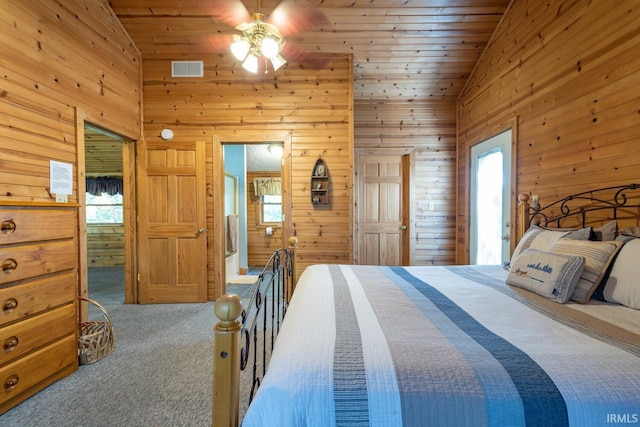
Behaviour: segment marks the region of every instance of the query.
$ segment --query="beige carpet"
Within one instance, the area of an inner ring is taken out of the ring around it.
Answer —
[[[49,427],[58,426],[103,427],[125,426],[131,427],[166,426],[211,427],[213,375],[212,329],[216,322],[213,302],[176,304],[123,305],[123,268],[89,268],[89,295],[106,307],[114,323],[116,342],[114,352],[95,363],[81,366],[76,372],[56,382],[0,416],[0,427]],[[252,379],[251,358],[248,367],[241,375],[241,401],[240,418],[244,416],[248,403]],[[251,297],[252,283],[235,285],[234,292],[246,299]],[[243,275],[240,279],[257,281],[258,275]]]

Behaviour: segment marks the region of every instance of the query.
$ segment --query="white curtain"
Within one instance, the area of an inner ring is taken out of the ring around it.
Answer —
[[[256,196],[271,195],[281,195],[281,178],[277,177],[267,177],[265,178],[254,178],[253,182],[255,194]]]

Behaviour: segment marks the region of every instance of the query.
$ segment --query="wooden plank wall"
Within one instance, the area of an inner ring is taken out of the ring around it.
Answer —
[[[77,170],[76,129],[76,106],[83,111],[87,119],[98,125],[136,138],[140,136],[139,77],[140,56],[105,1],[65,1],[63,5],[50,0],[24,2],[2,1],[0,20],[1,57],[0,66],[0,148],[4,154],[1,162],[0,179],[0,200],[15,202],[46,202],[56,200],[49,192],[49,159],[73,164],[75,176]],[[74,194],[69,197],[69,202],[77,202],[77,183],[74,178]]]
[[[173,142],[213,141],[217,133],[236,135],[236,140],[255,141],[256,136],[277,132],[291,134],[291,174],[292,195],[291,234],[298,237],[298,273],[311,263],[349,263],[352,257],[351,202],[353,151],[352,63],[350,56],[336,56],[328,68],[321,70],[308,70],[292,62],[275,74],[250,75],[228,55],[204,55],[200,57],[172,58],[204,61],[204,78],[171,78],[171,58],[144,58],[144,116],[145,138],[150,141],[160,141],[160,132],[164,127],[174,130]],[[314,164],[320,154],[327,160],[332,176],[332,202],[329,209],[319,210],[313,208],[309,194],[310,175]],[[214,230],[215,184],[212,180],[213,172],[213,143],[207,143],[207,229]],[[209,262],[208,299],[214,299],[219,296],[224,284],[216,283],[216,272],[220,268],[215,261],[213,233],[208,233]]]
[[[455,263],[455,211],[456,207],[455,194],[452,190],[456,186],[455,165],[456,157],[455,144],[440,144],[421,146],[416,149],[413,181],[414,185],[413,202],[413,214],[411,242],[414,249],[412,265],[450,265]]]
[[[273,235],[269,236],[265,235],[265,226],[259,224],[259,216],[260,199],[255,194],[253,183],[253,179],[259,177],[280,177],[280,173],[274,172],[264,172],[252,171],[247,174],[246,184],[247,206],[247,232],[248,254],[248,264],[250,267],[259,266],[264,266],[269,260],[274,251],[285,246],[283,242],[282,227],[273,227]]]
[[[517,120],[518,135],[517,150],[517,176],[514,193],[537,194],[542,204],[573,193],[605,186],[640,181],[640,142],[640,109],[638,105],[640,81],[640,10],[637,1],[578,0],[574,1],[542,2],[514,0],[459,98],[458,171],[457,262],[468,262],[467,226],[468,222],[468,154],[470,146],[489,137],[491,133]]]
[[[412,157],[411,168],[411,216],[409,229],[411,234],[411,265],[435,265],[452,264],[455,259],[455,217],[456,207],[454,190],[456,183],[456,111],[454,103],[443,100],[415,100],[411,101],[375,100],[371,101],[357,100],[354,107],[355,125],[355,147],[360,153],[381,153],[406,154]]]
[[[105,267],[124,266],[124,227],[121,223],[111,225],[87,225],[87,259],[89,267]]]
[[[5,94],[0,99],[0,149],[3,153],[0,172],[0,198],[2,202],[18,203],[43,202],[55,202],[55,194],[50,194],[50,160],[61,161],[72,165],[75,171],[77,167],[75,144],[75,109],[53,99],[47,99],[37,94],[30,93],[29,89],[5,82]],[[73,194],[68,197],[69,202],[78,203],[77,183],[74,179]]]
[[[115,139],[111,136],[102,134],[89,128],[85,130],[85,168],[87,177],[99,177],[104,176],[119,177],[123,177],[123,143],[121,139]]]

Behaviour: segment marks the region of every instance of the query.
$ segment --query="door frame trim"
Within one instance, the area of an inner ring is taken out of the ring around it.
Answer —
[[[512,155],[511,151],[513,130],[509,128],[503,132],[498,133],[481,142],[470,147],[470,162],[469,185],[470,189],[469,218],[469,262],[476,264],[478,263],[477,257],[479,230],[477,217],[479,213],[477,193],[479,188],[478,183],[478,162],[481,156],[500,152],[503,154],[502,171],[503,186],[501,190],[501,214],[505,214],[504,210],[508,202],[509,218],[505,220],[510,224],[512,215],[513,204],[511,202],[511,173]],[[505,260],[506,252],[510,252],[510,239],[508,243],[503,240],[500,245],[501,251],[501,263]],[[501,216],[500,227],[500,234],[504,237],[504,216]],[[509,170],[509,176],[505,178],[504,169],[508,164]],[[505,195],[505,184],[509,189],[509,193]],[[471,261],[472,253],[475,259]],[[511,226],[508,233],[511,234]],[[509,136],[508,140],[504,137]]]
[[[78,212],[78,295],[88,297],[88,263],[87,244],[86,199],[84,195],[86,191],[85,126],[92,126],[122,138],[122,174],[125,196],[123,200],[124,240],[124,278],[123,291],[125,304],[134,304],[138,302],[137,297],[138,292],[137,281],[137,228],[136,141],[131,139],[101,125],[89,121],[84,110],[76,107],[76,155],[77,167],[76,175],[79,207]],[[82,322],[87,320],[88,314],[85,303],[79,305],[79,318]]]
[[[212,188],[213,194],[224,194],[224,168],[223,145],[230,144],[282,143],[283,147],[282,180],[282,193],[283,213],[285,217],[283,223],[282,234],[283,242],[287,242],[292,229],[291,200],[291,151],[292,131],[254,131],[249,132],[227,131],[216,131],[213,137],[212,146]],[[214,299],[218,298],[226,292],[226,280],[224,212],[224,200],[220,197],[212,197],[212,217],[208,228],[213,231],[207,235],[209,245],[208,256],[214,268],[213,286],[214,290]]]

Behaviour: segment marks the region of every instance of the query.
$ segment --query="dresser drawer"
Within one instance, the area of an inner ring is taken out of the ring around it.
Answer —
[[[0,249],[0,284],[6,283],[75,268],[76,264],[76,248],[75,239],[70,240],[56,241],[30,245],[11,246]]]
[[[0,327],[7,324],[61,305],[75,301],[77,294],[77,279],[75,271],[71,271],[58,275],[48,276],[44,278],[39,278],[14,286],[0,289]]]
[[[27,319],[21,322],[14,323],[0,329],[0,366],[5,364],[41,347],[45,346],[65,335],[74,334],[77,329],[77,318],[75,305],[70,304]]]
[[[58,379],[69,374],[77,369],[78,364],[77,339],[75,335],[71,335],[65,338],[0,368],[0,413],[4,412],[19,401],[23,400]]]
[[[0,245],[20,243],[43,240],[52,240],[70,238],[74,237],[76,233],[76,211],[69,209],[10,209],[4,208],[0,210]]]

